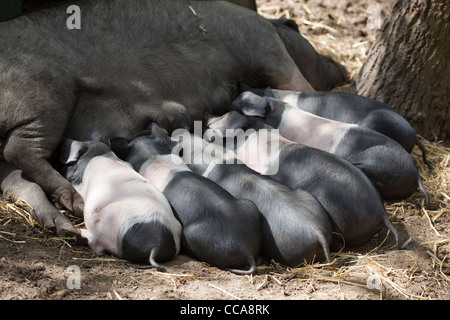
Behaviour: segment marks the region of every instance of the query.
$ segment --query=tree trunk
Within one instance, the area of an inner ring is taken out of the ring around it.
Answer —
[[[375,43],[369,51],[362,68],[355,80],[353,89],[360,95],[367,96],[389,104],[408,120],[419,134],[430,140],[441,139],[450,142],[450,0],[395,0],[390,17],[387,17]]]

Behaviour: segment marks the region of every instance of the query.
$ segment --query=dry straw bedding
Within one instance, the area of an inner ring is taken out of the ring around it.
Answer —
[[[164,274],[153,270],[145,271],[145,275],[169,286],[159,297],[165,299],[168,291],[176,298],[187,298],[181,294],[181,287],[203,281],[200,272],[208,274],[205,278],[206,286],[217,293],[221,299],[267,298],[271,299],[298,298],[336,299],[360,296],[348,294],[349,290],[370,289],[381,299],[450,299],[450,289],[450,148],[444,142],[421,139],[428,151],[428,157],[435,167],[433,172],[423,164],[420,151],[416,148],[411,152],[430,196],[431,208],[423,208],[423,194],[418,192],[400,201],[386,203],[387,212],[396,227],[403,227],[400,231],[403,236],[411,235],[414,241],[402,256],[408,256],[409,262],[403,263],[388,232],[381,232],[362,248],[354,248],[333,254],[334,261],[329,264],[312,263],[294,268],[287,268],[275,262],[259,264],[256,276],[247,276],[246,284],[255,290],[251,293],[244,294],[231,285],[234,276],[206,265],[181,273],[179,269]],[[365,54],[375,38],[376,31],[363,28],[365,21],[364,14],[368,5],[367,1],[292,1],[267,0],[258,2],[259,12],[269,18],[289,17],[296,20],[302,32],[320,52],[329,55],[346,66],[352,79],[356,75],[364,60]],[[56,237],[41,231],[30,215],[29,207],[23,202],[12,203],[2,200],[0,204],[0,270],[7,259],[2,254],[3,243],[18,247],[32,243],[57,243],[51,246],[60,250],[59,258],[68,250],[72,252],[72,260],[77,263],[98,264],[116,267],[127,264],[121,260],[110,257],[96,257],[80,253],[73,238]],[[129,297],[130,293],[114,289],[107,293],[106,299],[123,299],[122,295]],[[139,295],[136,287],[145,286],[145,280],[136,275],[132,280],[136,282],[133,290],[136,298],[142,298],[146,295]],[[44,298],[60,298],[67,294],[67,290],[61,289],[50,294]],[[380,4],[383,13],[389,9],[389,4],[379,1],[370,2]],[[215,295],[197,296],[193,293],[193,298],[208,299]],[[75,225],[81,225],[82,221],[70,217]],[[26,229],[23,235],[16,231]],[[0,299],[4,296],[0,289]],[[374,299],[373,294],[367,298]],[[222,282],[215,281],[224,278]]]

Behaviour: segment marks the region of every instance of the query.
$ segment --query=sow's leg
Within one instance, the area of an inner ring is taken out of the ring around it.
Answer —
[[[4,161],[0,161],[0,187],[6,200],[13,202],[21,200],[25,201],[31,208],[32,217],[37,221],[44,230],[48,230],[55,231],[58,235],[67,234],[78,234],[78,232],[72,225],[69,220],[60,213],[49,201],[43,190],[36,184],[27,179],[19,169]]]
[[[59,208],[65,208],[74,214],[81,217],[83,213],[83,200],[81,197],[68,181],[61,176],[50,164],[47,160],[59,143],[59,139],[64,129],[46,121],[37,121],[30,124],[26,124],[14,130],[8,140],[5,146],[4,153],[5,160],[20,169],[43,189],[52,199]],[[52,135],[46,132],[49,128],[59,134]]]
[[[265,79],[268,86],[282,90],[298,91],[303,92],[310,92],[315,91],[311,85],[306,79],[286,49],[281,39],[276,32],[276,30],[271,30],[266,33],[270,35],[270,40],[259,45],[260,47],[260,53],[252,56],[255,68]]]
[[[75,104],[77,87],[72,77],[60,69],[52,68],[52,63],[33,61],[37,65],[26,68],[22,66],[14,65],[2,77],[0,74],[0,83],[4,84],[0,88],[1,118],[6,142],[3,153],[5,161],[20,169],[28,177],[42,188],[60,209],[64,208],[81,217],[83,213],[83,199],[66,179],[59,174],[50,164],[48,160],[58,145]]]

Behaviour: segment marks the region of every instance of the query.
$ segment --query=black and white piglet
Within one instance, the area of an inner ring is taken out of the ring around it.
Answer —
[[[84,213],[85,229],[81,229],[81,235],[87,239],[89,247],[98,255],[109,253],[135,263],[148,263],[152,266],[162,268],[160,264],[173,258],[180,251],[181,225],[175,217],[169,203],[162,193],[151,183],[139,174],[127,163],[121,160],[104,143],[91,141],[83,142],[71,140],[65,140],[60,149],[60,158],[65,165],[62,172],[80,194],[85,202]]]
[[[419,139],[414,129],[409,122],[390,106],[380,101],[355,94],[342,92],[300,92],[274,89],[270,88],[264,89],[251,89],[247,87],[242,89],[249,89],[259,95],[279,99],[312,114],[329,119],[357,125],[361,127],[368,128],[378,132],[396,141],[410,154],[415,144],[421,149],[424,162],[430,169],[434,169],[432,165],[426,158],[427,153],[426,149]]]

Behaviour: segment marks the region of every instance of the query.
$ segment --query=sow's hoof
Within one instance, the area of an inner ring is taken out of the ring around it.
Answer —
[[[84,207],[84,203],[83,198],[74,190],[76,189],[70,190],[63,189],[62,191],[57,190],[52,197],[53,201],[58,209],[63,210],[65,209],[71,212],[75,216],[79,217],[83,217]]]
[[[40,222],[41,227],[45,230],[49,230],[49,231],[54,233],[59,236],[79,236],[80,232],[73,226],[71,222],[58,211],[56,210],[58,214],[50,214],[52,213],[47,214],[43,217],[40,217],[42,222]]]
[[[34,209],[29,207],[25,209],[31,213],[32,217],[37,221],[43,230],[52,232],[59,236],[79,236],[80,232],[72,224],[60,211],[55,208],[48,208],[44,210],[40,210],[39,208]]]

